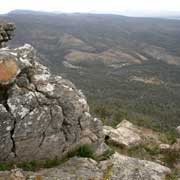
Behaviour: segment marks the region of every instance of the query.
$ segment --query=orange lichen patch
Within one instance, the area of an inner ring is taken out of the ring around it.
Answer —
[[[40,175],[36,176],[36,179],[34,180],[43,180],[42,176],[38,176]]]
[[[10,81],[16,76],[18,71],[18,67],[15,61],[15,60],[10,59],[8,60],[4,60],[0,61],[0,84],[6,83]]]

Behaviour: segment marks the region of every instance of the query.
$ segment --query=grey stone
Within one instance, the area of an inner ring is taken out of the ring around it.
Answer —
[[[5,41],[6,42],[8,41],[11,40],[14,35],[15,25],[12,23],[0,23],[0,47],[2,47]]]
[[[0,162],[8,162],[13,161],[18,162],[36,160],[52,159],[57,157],[60,158],[71,149],[83,144],[90,144],[96,149],[103,141],[104,137],[102,131],[102,124],[98,119],[94,119],[89,113],[89,107],[85,97],[81,91],[77,89],[70,81],[66,80],[59,76],[55,76],[51,74],[48,68],[39,63],[39,59],[36,55],[36,52],[32,46],[26,44],[22,47],[15,49],[0,49],[0,55],[8,63],[7,59],[10,57],[15,60],[18,67],[18,70],[15,76],[0,87],[0,93],[5,95],[0,96]]]
[[[113,164],[112,171],[112,175],[110,179],[111,180],[154,180],[165,180],[165,176],[171,172],[172,171],[168,168],[153,162],[148,161],[144,160],[140,160],[135,158],[132,158],[115,153],[112,157]]]
[[[113,128],[109,126],[105,126],[103,127],[103,131],[105,135],[108,142],[116,145],[124,147],[129,148],[135,147],[141,144],[142,143],[142,139],[138,133],[130,128],[133,127],[134,129],[134,126],[129,122],[125,120],[123,122],[119,124],[116,128]]]
[[[122,155],[115,153],[109,160],[98,162],[88,158],[82,158],[74,157],[69,160],[63,164],[54,168],[48,169],[44,169],[34,173],[32,172],[24,172],[26,173],[21,172],[21,174],[24,174],[28,180],[34,180],[38,179],[38,177],[44,180],[75,180],[79,179],[86,180],[90,179],[97,180],[103,179],[114,180],[165,180],[166,175],[170,174],[171,172],[169,168],[163,166],[153,162],[132,158]],[[4,176],[6,175],[2,173]],[[0,175],[1,178],[1,172]]]

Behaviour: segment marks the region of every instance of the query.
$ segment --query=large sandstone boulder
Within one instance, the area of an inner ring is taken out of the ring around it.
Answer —
[[[89,112],[89,107],[82,92],[75,87],[70,81],[66,80],[59,76],[55,76],[51,74],[48,68],[39,63],[39,60],[33,47],[26,45],[16,49],[7,49],[9,48],[0,49],[0,162],[8,162],[13,161],[18,162],[36,160],[52,159],[57,157],[61,158],[63,154],[76,147],[83,144],[91,144],[95,148],[103,142],[102,126],[99,120],[92,118]]]

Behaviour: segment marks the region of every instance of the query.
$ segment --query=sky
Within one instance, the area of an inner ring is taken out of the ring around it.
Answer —
[[[6,13],[12,10],[17,9],[35,10],[46,11],[52,11],[73,12],[99,12],[99,13],[103,12],[111,13],[124,12],[128,13],[129,12],[135,13],[139,11],[148,12],[154,12],[158,13],[166,11],[172,12],[176,12],[179,11],[180,13],[180,0],[0,0],[0,6],[1,4],[0,10],[0,14]]]

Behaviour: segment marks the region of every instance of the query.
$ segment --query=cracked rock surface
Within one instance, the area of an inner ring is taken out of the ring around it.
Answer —
[[[171,172],[169,168],[165,167],[153,162],[132,158],[116,153],[111,156],[109,160],[98,162],[88,158],[82,158],[74,157],[69,160],[61,165],[54,168],[47,169],[43,169],[37,172],[24,172],[20,170],[16,169],[9,172],[0,172],[0,178],[2,177],[6,180],[10,177],[16,177],[15,180],[35,180],[39,179],[48,180],[81,180],[79,179],[86,180],[143,180],[165,180],[167,175]],[[19,178],[24,177],[21,179]]]
[[[103,161],[99,163],[91,159],[85,158],[77,158],[77,157],[70,159],[70,160],[59,167],[50,169],[45,169],[39,172],[35,173],[32,177],[33,180],[39,175],[45,180],[74,180],[81,179],[86,180],[90,179],[97,180],[105,179],[112,180],[165,180],[165,176],[170,173],[170,169],[153,162],[142,160],[140,160],[115,153],[109,160]]]
[[[70,81],[66,80],[59,76],[55,76],[51,74],[48,68],[39,63],[39,60],[33,47],[27,44],[22,47],[15,49],[10,49],[6,48],[0,49],[0,162],[9,162],[13,161],[17,162],[39,160],[52,159],[56,157],[62,157],[63,154],[75,147],[82,144],[91,144],[95,148],[103,142],[102,126],[99,120],[95,118],[95,120],[89,113],[89,108],[86,99],[81,91],[76,89],[76,88]],[[5,77],[2,75],[8,75]]]

